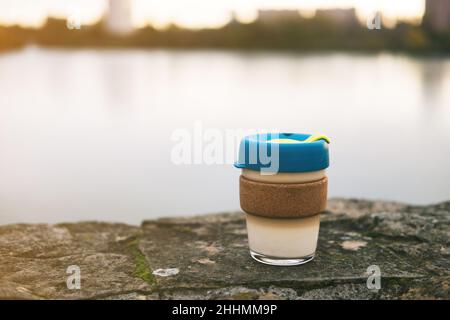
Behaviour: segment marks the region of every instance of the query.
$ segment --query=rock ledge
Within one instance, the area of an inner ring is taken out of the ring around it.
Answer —
[[[193,217],[172,218],[144,221],[140,227],[108,223],[90,222],[50,225],[27,225],[23,224],[0,226],[0,298],[5,299],[402,299],[450,299],[450,202],[429,206],[411,206],[399,203],[336,199],[329,201],[329,211],[323,214],[316,259],[304,266],[281,268],[262,265],[252,260],[248,254],[245,222],[241,212]],[[368,266],[377,265],[381,272],[381,290],[367,289]],[[81,289],[68,289],[68,266],[78,266],[81,273]]]

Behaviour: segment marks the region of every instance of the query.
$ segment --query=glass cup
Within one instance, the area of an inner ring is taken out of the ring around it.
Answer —
[[[272,218],[246,213],[246,219],[250,254],[255,260],[267,264],[285,266],[302,264],[312,260],[315,254],[318,239],[320,222],[320,213],[315,215],[302,218]],[[325,177],[325,170],[303,173],[280,173],[273,175],[261,175],[259,171],[243,169],[242,176],[250,180],[259,182],[285,184],[293,184],[306,183],[320,180]]]

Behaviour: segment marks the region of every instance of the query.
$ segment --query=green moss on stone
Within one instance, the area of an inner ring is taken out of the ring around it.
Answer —
[[[131,253],[134,257],[135,267],[133,273],[133,275],[145,281],[150,284],[154,284],[156,281],[151,268],[146,259],[144,255],[139,248],[139,239],[135,239],[128,243]]]

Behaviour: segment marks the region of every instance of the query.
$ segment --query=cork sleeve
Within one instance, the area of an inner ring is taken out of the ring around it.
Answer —
[[[326,176],[320,180],[313,182],[294,184],[264,183],[250,180],[242,176],[240,178],[240,203],[242,210],[247,213],[259,216],[273,218],[298,218],[312,216],[318,214],[326,209],[327,197],[327,187],[328,181]]]

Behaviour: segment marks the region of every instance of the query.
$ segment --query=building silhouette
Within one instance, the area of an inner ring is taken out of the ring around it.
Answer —
[[[130,0],[109,0],[109,6],[107,11],[105,20],[106,28],[109,32],[116,34],[125,35],[131,33],[133,29],[131,18],[131,4]]]
[[[358,23],[356,12],[355,8],[343,9],[338,8],[334,9],[320,9],[316,10],[315,18],[317,18],[326,20],[342,26],[352,26]]]
[[[300,14],[298,10],[258,10],[258,16],[257,20],[262,23],[270,25],[273,24],[277,24],[288,21],[297,20],[301,18]]]
[[[429,28],[434,31],[443,31],[450,30],[450,0],[426,0],[426,7],[424,19],[424,24]]]

